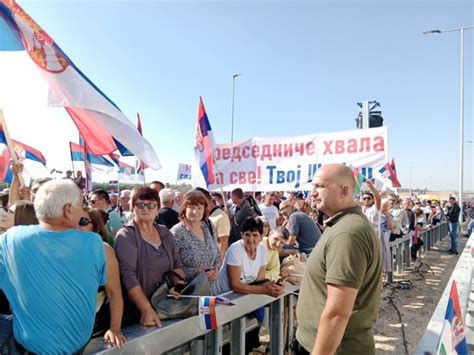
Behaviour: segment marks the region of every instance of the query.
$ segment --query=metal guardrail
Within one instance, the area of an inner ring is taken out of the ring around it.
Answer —
[[[405,268],[410,267],[411,263],[411,247],[412,243],[410,234],[407,234],[402,237],[390,243],[390,247],[392,258],[392,273],[388,273],[387,278],[389,283],[393,282],[393,273],[398,274],[403,274]],[[433,248],[434,245],[448,236],[448,223],[443,222],[425,231],[419,233],[419,238],[425,243],[420,249],[418,253],[422,256],[426,255],[427,251]]]
[[[420,341],[415,352],[416,355],[421,355],[436,354],[443,323],[450,293],[452,281],[456,280],[461,308],[461,312],[463,316],[463,324],[466,324],[467,313],[469,298],[472,291],[473,265],[473,256],[471,250],[474,250],[474,232],[470,237],[463,250],[443,293]],[[468,333],[468,345],[471,346]]]
[[[245,348],[245,333],[256,326],[255,320],[249,320],[247,315],[260,307],[269,306],[270,354],[282,354],[286,345],[291,344],[293,324],[293,311],[288,312],[288,343],[284,344],[284,306],[286,301],[291,310],[295,303],[294,294],[288,293],[277,299],[266,295],[245,295],[234,293],[226,296],[237,304],[232,306],[216,305],[216,312],[217,322],[219,326],[216,330],[210,331],[203,330],[200,325],[201,319],[197,316],[179,320],[163,320],[161,328],[136,325],[124,328],[122,332],[127,337],[127,341],[122,349],[113,348],[104,344],[101,338],[92,339],[83,353],[114,354],[182,354],[186,352],[193,354],[222,354],[222,344],[230,342],[231,354],[244,354]],[[296,292],[300,287],[284,284],[287,291]]]

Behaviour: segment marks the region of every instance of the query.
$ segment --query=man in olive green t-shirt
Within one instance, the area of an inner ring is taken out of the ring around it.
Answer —
[[[355,182],[352,172],[347,166],[340,164],[324,165],[314,177],[312,196],[318,208],[330,217],[326,222],[327,227],[315,247],[308,260],[297,306],[298,327],[296,336],[298,342],[296,354],[360,354],[369,355],[375,353],[373,327],[378,315],[381,290],[381,252],[379,239],[359,206],[355,205],[352,196],[355,186]]]

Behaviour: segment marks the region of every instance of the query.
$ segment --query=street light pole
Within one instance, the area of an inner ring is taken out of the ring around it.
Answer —
[[[232,83],[232,107],[231,126],[231,143],[233,142],[234,126],[234,111],[235,93],[235,79],[241,75],[240,73],[236,73],[238,74],[233,74]]]
[[[459,231],[460,235],[462,233],[463,213],[463,181],[464,159],[464,31],[469,30],[474,28],[474,26],[470,26],[468,27],[464,27],[456,28],[452,29],[442,30],[437,29],[423,32],[423,34],[430,34],[435,33],[439,34],[447,32],[460,32],[460,68],[460,135],[460,156],[459,179],[459,203],[460,211],[459,222],[460,226]]]

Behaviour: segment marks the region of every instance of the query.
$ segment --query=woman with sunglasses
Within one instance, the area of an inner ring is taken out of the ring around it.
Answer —
[[[108,234],[104,224],[101,210],[84,207],[82,216],[79,221],[78,229],[88,232],[94,232],[100,235],[103,241],[104,251],[106,261],[107,277],[107,281],[105,287],[99,287],[96,310],[96,318],[93,331],[93,337],[105,332],[103,339],[104,341],[120,348],[127,341],[121,332],[121,326],[123,311],[123,302],[118,262],[113,249],[107,242],[108,238]]]
[[[131,196],[131,205],[134,221],[118,231],[115,244],[115,249],[119,262],[122,284],[129,298],[125,300],[125,308],[123,326],[138,323],[147,326],[160,326],[161,322],[150,301],[151,296],[157,288],[157,284],[163,281],[165,273],[172,270],[181,277],[185,276],[175,239],[165,226],[153,223],[158,214],[160,203],[158,192],[148,187],[141,187],[133,190]]]

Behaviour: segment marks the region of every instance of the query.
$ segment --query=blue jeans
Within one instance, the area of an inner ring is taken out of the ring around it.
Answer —
[[[466,236],[470,237],[471,233],[473,232],[474,226],[474,219],[471,219],[471,220],[468,225],[468,235]]]
[[[451,247],[450,251],[453,252],[457,252],[457,237],[458,223],[448,223],[448,228],[451,240]]]

